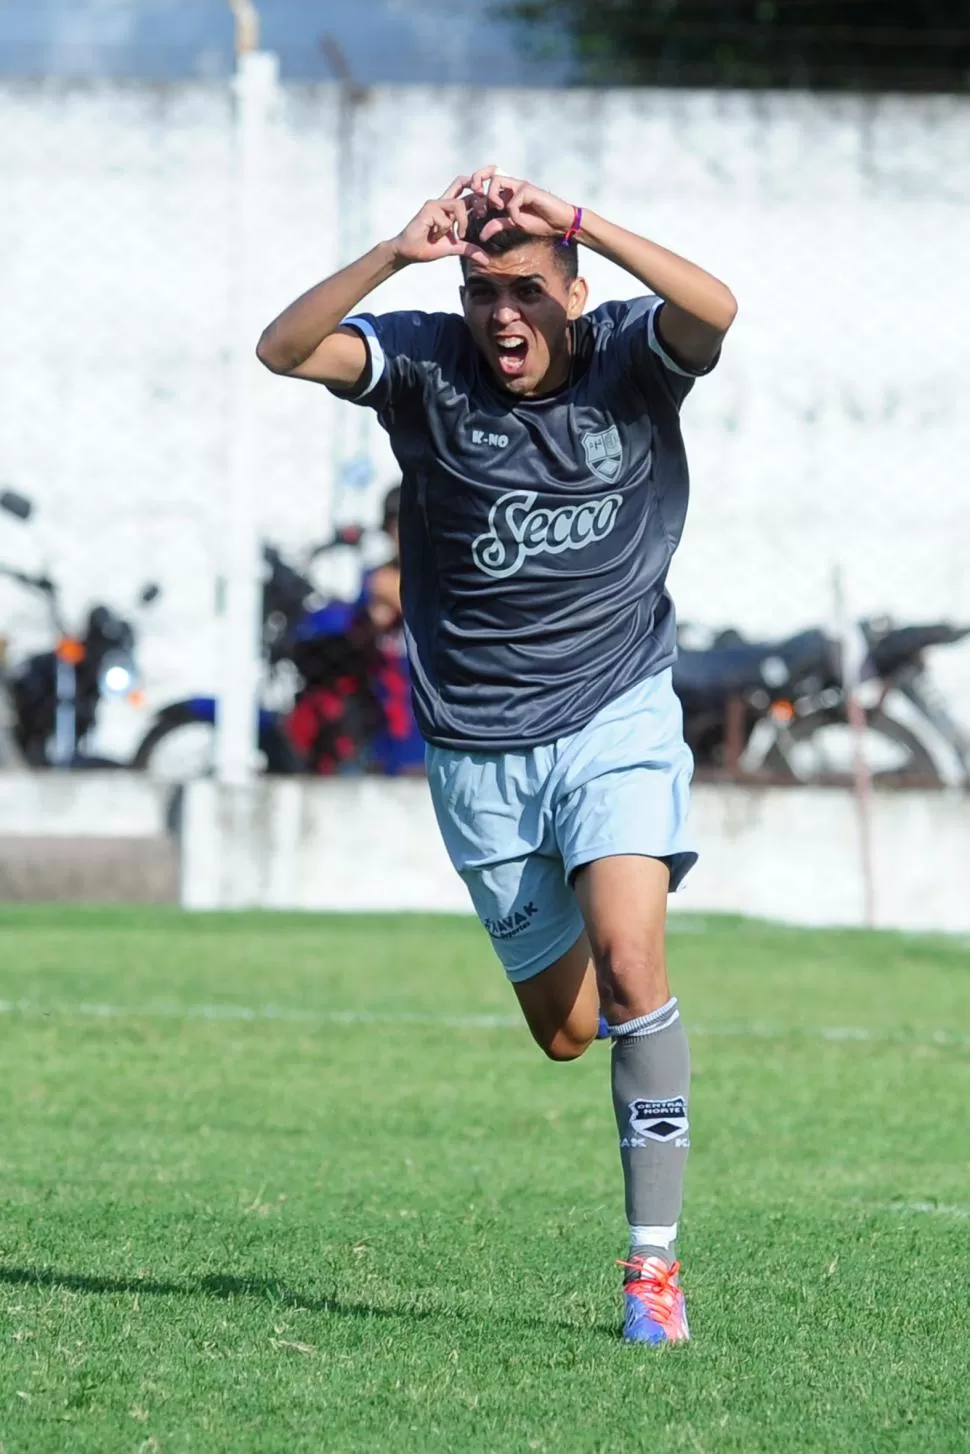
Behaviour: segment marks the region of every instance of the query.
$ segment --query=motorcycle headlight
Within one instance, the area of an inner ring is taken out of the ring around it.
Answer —
[[[102,695],[109,697],[122,698],[126,696],[137,686],[138,676],[133,662],[130,658],[119,654],[106,657],[102,665],[99,680],[99,684]]]

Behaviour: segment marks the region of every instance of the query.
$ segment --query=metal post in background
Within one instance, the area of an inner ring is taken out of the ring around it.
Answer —
[[[337,167],[337,188],[339,203],[336,222],[338,263],[342,268],[370,246],[364,224],[365,204],[369,184],[366,149],[359,145],[359,119],[362,105],[368,97],[368,89],[357,82],[345,52],[333,34],[325,33],[320,39],[320,48],[338,84]],[[361,517],[360,499],[373,482],[374,472],[368,441],[371,422],[366,410],[342,410],[335,415],[331,433],[333,483],[330,506],[331,523],[336,525],[355,524]]]
[[[233,85],[235,108],[237,209],[234,248],[232,399],[227,515],[222,558],[222,586],[223,636],[216,758],[217,774],[223,783],[239,785],[250,782],[256,765],[260,651],[260,586],[262,569],[257,501],[258,477],[256,384],[260,370],[253,351],[263,322],[259,314],[259,237],[266,134],[278,88],[278,61],[276,55],[259,50],[258,16],[250,0],[229,0],[237,23],[237,67]]]
[[[841,671],[844,697],[852,741],[853,783],[859,833],[860,868],[863,891],[863,921],[866,928],[874,928],[876,915],[874,871],[872,847],[872,780],[866,752],[866,716],[858,695],[863,654],[860,633],[847,605],[842,567],[837,564],[833,570],[833,596],[836,631],[841,650]]]

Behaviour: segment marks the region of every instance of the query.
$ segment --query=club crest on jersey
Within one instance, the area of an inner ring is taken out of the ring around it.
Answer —
[[[608,536],[613,530],[623,497],[618,494],[604,495],[585,501],[554,508],[534,508],[537,497],[535,492],[520,490],[506,493],[493,505],[489,513],[488,530],[472,542],[472,557],[477,567],[492,578],[503,578],[514,574],[528,557],[543,554],[555,555],[566,551],[579,550]]]
[[[594,473],[608,483],[612,483],[620,476],[623,460],[623,450],[618,428],[613,426],[606,430],[595,433],[587,432],[582,437],[587,463]]]

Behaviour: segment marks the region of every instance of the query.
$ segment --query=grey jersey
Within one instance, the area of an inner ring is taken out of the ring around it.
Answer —
[[[415,710],[422,735],[433,744],[465,750],[500,751],[526,749],[580,729],[605,704],[640,680],[667,667],[675,657],[675,614],[664,583],[682,531],[688,502],[688,475],[678,411],[695,377],[664,350],[655,328],[660,299],[605,303],[574,324],[572,376],[557,393],[527,400],[513,397],[496,383],[459,315],[404,312],[348,319],[369,345],[370,367],[351,398],[376,409],[402,471],[401,530],[402,597]]]

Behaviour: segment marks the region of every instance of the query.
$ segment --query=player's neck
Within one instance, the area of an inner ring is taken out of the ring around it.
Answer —
[[[571,357],[567,356],[565,360],[558,360],[548,371],[535,390],[526,397],[539,398],[558,392],[568,384],[571,374]]]

